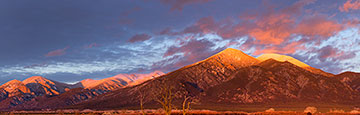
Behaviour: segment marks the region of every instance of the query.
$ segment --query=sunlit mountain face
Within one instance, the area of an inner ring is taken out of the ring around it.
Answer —
[[[159,104],[154,99],[153,92],[164,86],[171,86],[175,93],[174,103],[181,102],[183,93],[193,102],[196,109],[208,109],[219,108],[222,104],[224,109],[234,105],[243,107],[249,104],[262,111],[274,105],[280,108],[287,104],[295,108],[303,108],[311,103],[327,108],[337,105],[345,108],[359,111],[360,69],[360,0],[226,0],[108,0],[104,1],[74,0],[57,1],[41,0],[34,1],[22,0],[18,1],[8,0],[2,0],[0,6],[0,111],[21,110],[68,109],[123,109],[136,108],[139,104],[139,96],[146,98],[142,100],[146,106],[156,108]]]

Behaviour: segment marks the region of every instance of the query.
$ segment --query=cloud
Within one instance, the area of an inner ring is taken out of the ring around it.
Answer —
[[[262,49],[258,49],[252,54],[255,55],[259,55],[263,53],[271,53],[286,54],[290,54],[294,53],[298,50],[301,50],[306,48],[300,44],[302,43],[300,42],[291,42],[291,43],[278,46],[266,46]]]
[[[199,54],[197,49],[202,49],[200,51],[209,56],[218,50],[213,48],[204,49],[203,47],[214,47],[205,41],[198,41],[196,37],[201,37],[209,35],[216,35],[220,37],[220,41],[230,40],[221,48],[228,47],[234,47],[245,51],[253,55],[259,55],[263,53],[275,53],[291,55],[304,55],[308,57],[307,62],[316,67],[335,73],[349,68],[346,63],[340,61],[347,61],[355,59],[358,51],[349,47],[356,47],[351,44],[358,44],[358,42],[348,43],[342,43],[342,41],[346,41],[343,35],[352,35],[344,32],[352,28],[358,28],[359,23],[357,19],[351,20],[346,20],[338,21],[332,16],[327,15],[311,9],[305,9],[307,5],[315,3],[315,0],[301,0],[289,6],[281,7],[275,7],[264,3],[264,10],[252,11],[248,13],[243,13],[237,18],[230,17],[222,18],[216,18],[209,16],[201,18],[192,24],[181,29],[175,29],[167,28],[162,31],[160,35],[167,35],[167,37],[181,38],[186,41],[190,39],[191,42],[184,42],[178,45],[170,47],[163,55],[168,58],[167,62],[157,63],[160,65],[164,64],[171,67],[190,64],[205,58],[200,55],[197,58],[195,54]],[[186,45],[189,44],[198,45],[199,48],[194,48]],[[203,46],[196,44],[199,42],[204,42]],[[349,38],[358,38],[353,36],[349,36]],[[353,31],[359,32],[357,29]],[[214,41],[211,42],[216,44]]]
[[[321,59],[331,58],[334,57],[339,56],[338,50],[337,48],[333,48],[333,47],[329,45],[324,47],[323,47],[318,50],[318,55],[320,58]]]
[[[308,36],[313,37],[318,36],[326,38],[332,36],[340,31],[344,29],[344,26],[336,21],[327,19],[326,16],[322,15],[318,15],[316,16],[312,16],[308,17],[301,21],[298,25],[296,29],[296,33],[306,36]]]
[[[153,36],[151,36],[147,34],[137,34],[135,35],[128,40],[128,42],[135,43],[135,42],[139,42],[147,40],[148,40]]]
[[[329,45],[326,46],[321,48],[317,50],[316,51],[319,59],[322,61],[329,59],[332,60],[345,60],[350,59],[356,57],[356,53],[354,53],[358,51],[344,51]]]
[[[169,57],[168,59],[155,63],[154,63],[153,67],[165,69],[168,68],[179,68],[192,63],[205,59],[210,56],[214,54],[216,52],[218,52],[224,49],[223,47],[213,49],[216,45],[216,44],[208,40],[204,39],[199,39],[201,40],[195,39],[190,39],[192,40],[182,42],[179,46],[172,46],[167,49],[163,56],[164,58]],[[173,63],[168,63],[167,62],[171,62]],[[163,63],[167,63],[166,65]]]
[[[51,76],[59,74],[68,74],[80,76],[85,75],[92,75],[96,74],[102,77],[109,76],[107,73],[113,73],[110,75],[115,75],[119,73],[128,73],[135,72],[141,68],[145,68],[149,72],[153,63],[163,60],[162,56],[166,49],[166,45],[171,45],[171,40],[166,40],[168,44],[163,44],[165,40],[150,40],[151,44],[127,44],[121,45],[118,43],[113,43],[107,44],[95,50],[90,50],[86,51],[78,52],[78,55],[83,56],[79,59],[63,60],[57,60],[49,61],[42,63],[36,64],[28,62],[15,65],[0,66],[0,74],[5,77],[12,76],[18,76],[23,78],[34,75],[38,75]]]
[[[100,46],[96,43],[92,43],[83,47],[86,49],[93,48],[93,47],[97,47]]]
[[[190,26],[185,28],[182,32],[184,34],[191,33],[196,34],[198,33],[205,34],[219,30],[218,29],[218,28],[220,25],[215,22],[214,18],[210,16],[211,17],[205,17],[200,19],[194,24]]]
[[[45,56],[46,57],[60,56],[66,54],[66,51],[69,47],[68,46],[62,49],[58,49],[53,51],[48,52]]]
[[[270,7],[272,6],[264,3],[264,10],[241,14],[238,18],[226,18],[218,20],[215,20],[212,16],[201,18],[193,24],[184,28],[183,30],[177,32],[167,28],[162,31],[162,34],[166,34],[170,36],[179,35],[181,36],[190,34],[203,36],[209,34],[215,34],[222,37],[223,40],[232,39],[237,39],[248,36],[251,43],[248,42],[245,44],[247,48],[254,48],[259,49],[252,54],[271,53],[280,53],[280,52],[288,54],[296,52],[298,50],[303,50],[305,45],[314,42],[318,43],[327,38],[334,35],[348,27],[346,25],[330,19],[330,17],[310,10],[305,11],[304,7],[315,2],[315,0],[301,0],[289,6],[286,6],[282,8]],[[303,13],[310,14],[304,16]]]
[[[126,65],[118,63],[114,63],[111,61],[94,61],[90,62],[83,63],[79,62],[58,62],[50,64],[48,64],[45,66],[40,66],[24,67],[16,66],[5,68],[0,68],[0,73],[19,74],[24,74],[28,73],[42,75],[52,74],[61,73],[69,73],[76,74],[80,75],[85,73],[102,72],[108,71],[121,70],[123,71],[132,69],[138,67],[136,66]]]
[[[171,11],[176,11],[174,10],[182,11],[185,6],[187,5],[201,3],[205,3],[210,1],[212,0],[161,0],[162,3],[166,4],[171,6]]]
[[[360,8],[360,0],[347,0],[347,2],[342,5],[344,6],[340,6],[339,9],[341,12],[349,12],[351,10],[359,10]]]
[[[28,68],[41,67],[45,67],[49,64],[45,62],[43,62],[39,64],[33,64],[25,66],[24,67],[24,68]]]

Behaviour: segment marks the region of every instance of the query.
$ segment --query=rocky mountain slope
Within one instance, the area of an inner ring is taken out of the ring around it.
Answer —
[[[132,87],[116,90],[94,98],[88,101],[77,104],[67,108],[113,109],[124,108],[139,105],[139,95],[145,95],[145,102],[150,106],[156,105],[154,98],[154,94],[162,87],[171,87],[173,94],[176,94],[174,104],[181,104],[181,100],[186,96],[191,96],[194,104],[199,106],[204,105],[233,104],[237,105],[252,104],[280,103],[313,102],[321,103],[356,104],[359,102],[353,100],[359,100],[360,93],[349,85],[334,77],[330,77],[310,71],[297,63],[292,63],[287,60],[278,60],[271,58],[264,60],[259,60],[247,55],[236,49],[227,49],[209,58],[191,65],[182,68],[164,75],[158,78],[150,80],[142,84]]]
[[[269,59],[273,59],[278,61],[283,62],[287,61],[302,68],[307,70],[313,73],[318,74],[329,77],[335,76],[333,74],[325,72],[320,69],[315,68],[308,65],[292,57],[284,55],[276,54],[263,54],[257,57],[257,59],[261,61],[265,61]]]
[[[231,76],[229,80],[223,83],[209,89],[204,96],[204,98],[201,98],[203,102],[218,103],[231,103],[240,104],[257,103],[294,102],[311,102],[342,103],[352,103],[352,100],[359,99],[358,92],[347,85],[338,80],[309,72],[304,69],[289,62],[280,62],[272,59],[268,59],[255,66],[248,67],[239,69],[236,73]]]
[[[73,105],[105,93],[116,89],[121,88],[127,87],[139,84],[147,80],[152,79],[164,74],[164,73],[159,71],[155,71],[148,74],[118,74],[118,75],[100,80],[85,79],[76,84],[72,85],[67,84],[47,79],[43,77],[39,76],[34,76],[27,79],[23,81],[13,80],[1,86],[0,89],[1,93],[0,94],[0,109],[2,110],[19,109],[17,110],[28,109],[35,109],[54,108],[63,107],[69,105]]]
[[[25,110],[42,109],[52,109],[61,107],[65,107],[71,105],[77,104],[78,103],[95,97],[104,93],[106,93],[105,92],[101,90],[91,89],[77,88],[73,88],[75,89],[70,89],[70,90],[57,96],[39,96],[29,101],[27,101],[12,108],[10,109],[18,110],[22,110],[27,109]]]
[[[360,73],[350,72],[346,72],[339,74],[335,76],[338,79],[342,82],[348,85],[355,90],[360,92]]]
[[[34,76],[29,78],[22,81],[17,80],[13,80],[6,83],[0,86],[0,93],[1,97],[0,102],[0,109],[5,109],[10,108],[19,104],[21,104],[27,101],[29,101],[38,96],[44,96],[42,95],[51,96],[58,95],[73,87],[70,85],[66,84],[46,79],[46,78],[39,76]]]
[[[147,74],[119,74],[115,76],[99,80],[86,79],[81,81],[77,84],[75,85],[80,85],[84,88],[89,89],[100,89],[106,91],[110,91],[119,88],[123,87],[136,85],[143,82],[160,76],[164,74],[163,72],[159,71],[154,71],[154,72]]]

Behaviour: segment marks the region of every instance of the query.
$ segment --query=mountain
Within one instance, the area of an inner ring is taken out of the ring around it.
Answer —
[[[176,96],[173,102],[179,106],[185,95],[191,97],[193,101],[193,105],[201,109],[207,109],[212,106],[218,108],[222,105],[231,105],[235,106],[246,105],[262,105],[272,103],[278,103],[285,106],[291,103],[323,103],[327,105],[332,103],[350,105],[358,105],[360,97],[360,93],[356,90],[347,84],[334,77],[330,77],[315,73],[304,68],[309,66],[299,61],[283,56],[278,60],[271,58],[264,58],[256,59],[236,49],[227,49],[206,59],[179,69],[159,77],[135,86],[119,89],[96,97],[89,100],[66,108],[91,109],[114,109],[138,107],[140,95],[145,95],[144,101],[148,107],[159,107],[157,103],[153,100],[162,87],[170,88]]]
[[[59,94],[64,92],[69,89],[73,87],[72,86],[68,84],[58,82],[50,80],[40,76],[34,76],[24,80],[22,83],[24,83],[31,91],[32,92],[36,94],[34,95],[59,95]]]
[[[273,59],[278,61],[283,62],[287,61],[293,64],[303,68],[305,67],[309,67],[310,66],[292,57],[284,55],[276,54],[263,54],[258,57],[256,58],[261,61],[265,61],[269,59]]]
[[[38,76],[32,77],[25,80],[21,83],[31,84],[33,85],[25,85],[30,87],[31,91],[43,93],[45,95],[34,95],[29,99],[25,100],[18,104],[9,106],[9,101],[0,102],[0,104],[5,103],[3,104],[8,106],[1,107],[0,105],[0,109],[12,109],[19,110],[28,109],[26,110],[33,109],[49,109],[63,107],[76,104],[82,102],[113,90],[132,86],[160,76],[164,74],[163,72],[159,71],[155,71],[148,74],[119,74],[115,76],[99,80],[85,79],[74,85],[70,85],[54,81],[49,80],[45,78]],[[45,90],[38,90],[43,88]],[[32,86],[38,86],[35,88]]]
[[[238,69],[255,65],[259,63],[257,59],[246,54],[239,50],[228,48],[206,59],[190,65],[186,66],[174,71],[154,79],[148,81],[136,86],[113,91],[97,97],[83,103],[83,104],[76,105],[73,107],[88,108],[102,108],[121,107],[125,105],[137,105],[139,93],[140,92],[150,97],[146,97],[147,101],[151,101],[151,94],[159,88],[159,87],[164,85],[171,86],[177,91],[183,90],[187,90],[192,91],[193,95],[199,96],[200,93],[225,81],[229,78],[229,76],[235,73]],[[126,99],[124,100],[118,100],[120,99]]]
[[[314,68],[294,58],[289,56],[277,54],[273,54],[271,53],[269,54],[263,54],[256,58],[259,59],[257,60],[264,61],[270,59],[272,59],[282,62],[288,61],[289,62],[300,67],[309,71],[316,74],[319,74],[330,77],[334,76],[333,74],[325,72],[320,69]]]
[[[119,88],[124,87],[135,85],[136,85],[143,82],[160,76],[164,74],[163,72],[159,71],[154,71],[154,72],[147,74],[119,74],[112,77],[107,78],[99,80],[87,79],[83,80],[78,83],[79,84],[83,87],[89,89],[99,89],[109,91]]]
[[[112,77],[99,80],[86,79],[71,87],[58,95],[51,96],[45,95],[32,97],[35,93],[29,87],[30,93],[26,92],[28,90],[16,90],[17,94],[23,94],[16,97],[21,103],[11,102],[12,98],[7,98],[0,102],[0,108],[7,107],[11,104],[11,109],[21,110],[28,109],[95,109],[99,110],[104,109],[115,109],[134,108],[138,109],[140,98],[144,98],[145,107],[156,108],[160,107],[158,103],[154,100],[159,92],[163,92],[164,88],[171,89],[172,94],[176,94],[173,102],[176,107],[180,105],[185,96],[190,97],[192,102],[192,106],[198,109],[213,109],[211,108],[231,110],[240,107],[254,106],[267,107],[266,105],[272,104],[272,106],[287,107],[294,105],[298,107],[303,108],[309,105],[309,103],[323,104],[331,108],[333,104],[338,105],[344,105],[354,107],[358,107],[360,102],[360,73],[346,72],[336,75],[329,76],[327,72],[318,71],[304,63],[289,56],[275,54],[259,56],[258,58],[251,57],[239,50],[228,48],[206,59],[184,67],[166,74],[159,72],[155,72],[148,74],[120,74]],[[34,80],[30,80],[47,87],[57,83],[48,81],[40,78]],[[27,86],[24,82],[15,81],[11,84],[23,85]]]
[[[14,106],[23,102],[23,100],[29,100],[33,97],[29,88],[27,88],[25,84],[18,80],[12,80],[0,86],[0,108],[6,108],[10,105],[7,105],[10,104]],[[1,102],[5,102],[8,103],[8,104],[4,104]],[[9,97],[14,97],[10,99]]]
[[[39,109],[37,110],[44,109],[52,109],[61,107],[65,107],[71,105],[73,105],[91,98],[93,98],[104,93],[106,93],[101,90],[88,89],[80,88],[75,88],[56,96],[50,96],[52,97],[44,96],[39,96],[29,101],[27,101],[12,108],[10,109],[19,110],[24,110],[24,109],[28,110]]]
[[[335,76],[335,77],[341,81],[342,82],[348,85],[355,90],[360,92],[360,73],[350,72],[344,72],[342,73]]]
[[[207,103],[222,103],[243,104],[280,103],[298,102],[305,103],[317,102],[328,103],[350,103],[354,104],[353,100],[359,99],[358,92],[353,90],[352,88],[338,80],[309,72],[296,65],[286,61],[282,62],[272,59],[268,59],[255,66],[248,67],[239,69],[236,73],[231,76],[229,80],[223,83],[209,89],[202,99],[202,102]]]
[[[38,96],[46,95],[47,96],[51,96],[58,95],[64,92],[68,89],[72,88],[72,86],[67,84],[62,83],[50,80],[40,76],[34,76],[29,78],[22,81],[17,80],[13,80],[6,83],[0,86],[0,97],[1,95],[0,104],[0,109],[3,109],[10,108],[19,104],[21,104],[27,101],[29,101]]]
[[[0,86],[0,89],[2,93],[1,92],[2,97],[9,97],[22,94],[27,93],[31,93],[29,88],[27,88],[25,84],[18,80],[12,80]]]

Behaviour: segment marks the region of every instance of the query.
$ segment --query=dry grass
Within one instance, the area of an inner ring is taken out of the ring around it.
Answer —
[[[0,113],[0,115],[140,115],[142,114],[141,110],[119,110],[99,111],[85,110],[81,111],[75,110],[58,110],[56,111],[20,111],[6,112]],[[251,112],[251,113],[239,111],[222,111],[202,110],[190,110],[187,115],[304,115],[308,114],[305,112],[285,111],[277,111],[257,112]],[[359,111],[346,112],[342,110],[334,110],[324,113],[317,112],[313,115],[360,115]],[[162,110],[158,109],[159,110],[153,109],[152,110],[146,109],[148,110],[144,110],[146,114],[147,115],[163,115],[164,113]],[[174,115],[182,115],[182,111],[180,110],[173,110],[171,114]]]

